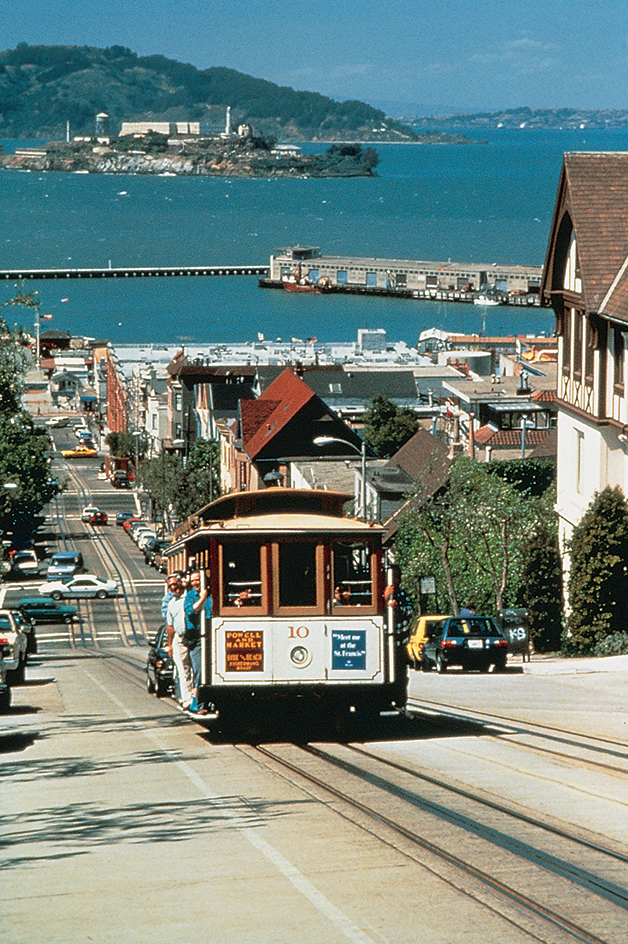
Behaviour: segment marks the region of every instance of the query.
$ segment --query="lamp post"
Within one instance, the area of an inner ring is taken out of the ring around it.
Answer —
[[[350,441],[330,436],[320,436],[313,439],[313,444],[321,446],[333,443],[339,443],[351,447],[355,452],[361,456],[361,478],[360,501],[360,510],[361,516],[366,521],[366,441],[362,439],[360,448]]]

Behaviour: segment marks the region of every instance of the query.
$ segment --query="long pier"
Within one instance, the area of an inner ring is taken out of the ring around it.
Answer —
[[[103,279],[191,277],[248,276],[266,277],[269,273],[269,265],[250,265],[246,266],[188,266],[166,267],[141,266],[120,268],[116,267],[73,269],[22,269],[0,270],[0,280],[11,281],[82,279]]]

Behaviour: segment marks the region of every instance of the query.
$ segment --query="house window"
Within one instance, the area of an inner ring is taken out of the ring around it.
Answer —
[[[181,393],[177,393],[175,396],[175,411],[176,411],[180,412],[182,407],[182,398]]]
[[[568,372],[570,367],[571,355],[571,340],[572,330],[571,323],[572,313],[570,309],[566,309],[564,314],[563,323],[562,363],[563,372]]]
[[[623,332],[620,328],[615,328],[614,333],[613,364],[613,379],[615,392],[623,395],[624,389],[624,371],[625,349],[625,337]]]
[[[584,480],[583,477],[584,472],[583,468],[584,446],[584,433],[580,430],[575,429],[576,439],[576,448],[575,452],[576,464],[576,491],[581,494],[581,486]]]
[[[583,334],[583,316],[581,312],[575,311],[573,317],[574,321],[573,328],[573,373],[579,377],[582,371],[582,356]]]

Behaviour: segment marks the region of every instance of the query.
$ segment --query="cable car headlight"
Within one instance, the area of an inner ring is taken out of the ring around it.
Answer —
[[[290,653],[290,659],[294,665],[300,668],[307,666],[311,661],[311,653],[303,646],[295,646]]]

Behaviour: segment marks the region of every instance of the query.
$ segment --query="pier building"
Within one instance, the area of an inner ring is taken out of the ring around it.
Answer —
[[[295,274],[313,285],[332,290],[379,294],[397,294],[420,297],[441,297],[440,292],[454,300],[472,300],[474,295],[481,292],[535,298],[537,305],[543,267],[508,264],[445,262],[385,258],[332,256],[323,255],[318,247],[306,246],[291,246],[278,251],[270,257],[269,276],[261,282],[269,287],[280,287],[287,277]]]

